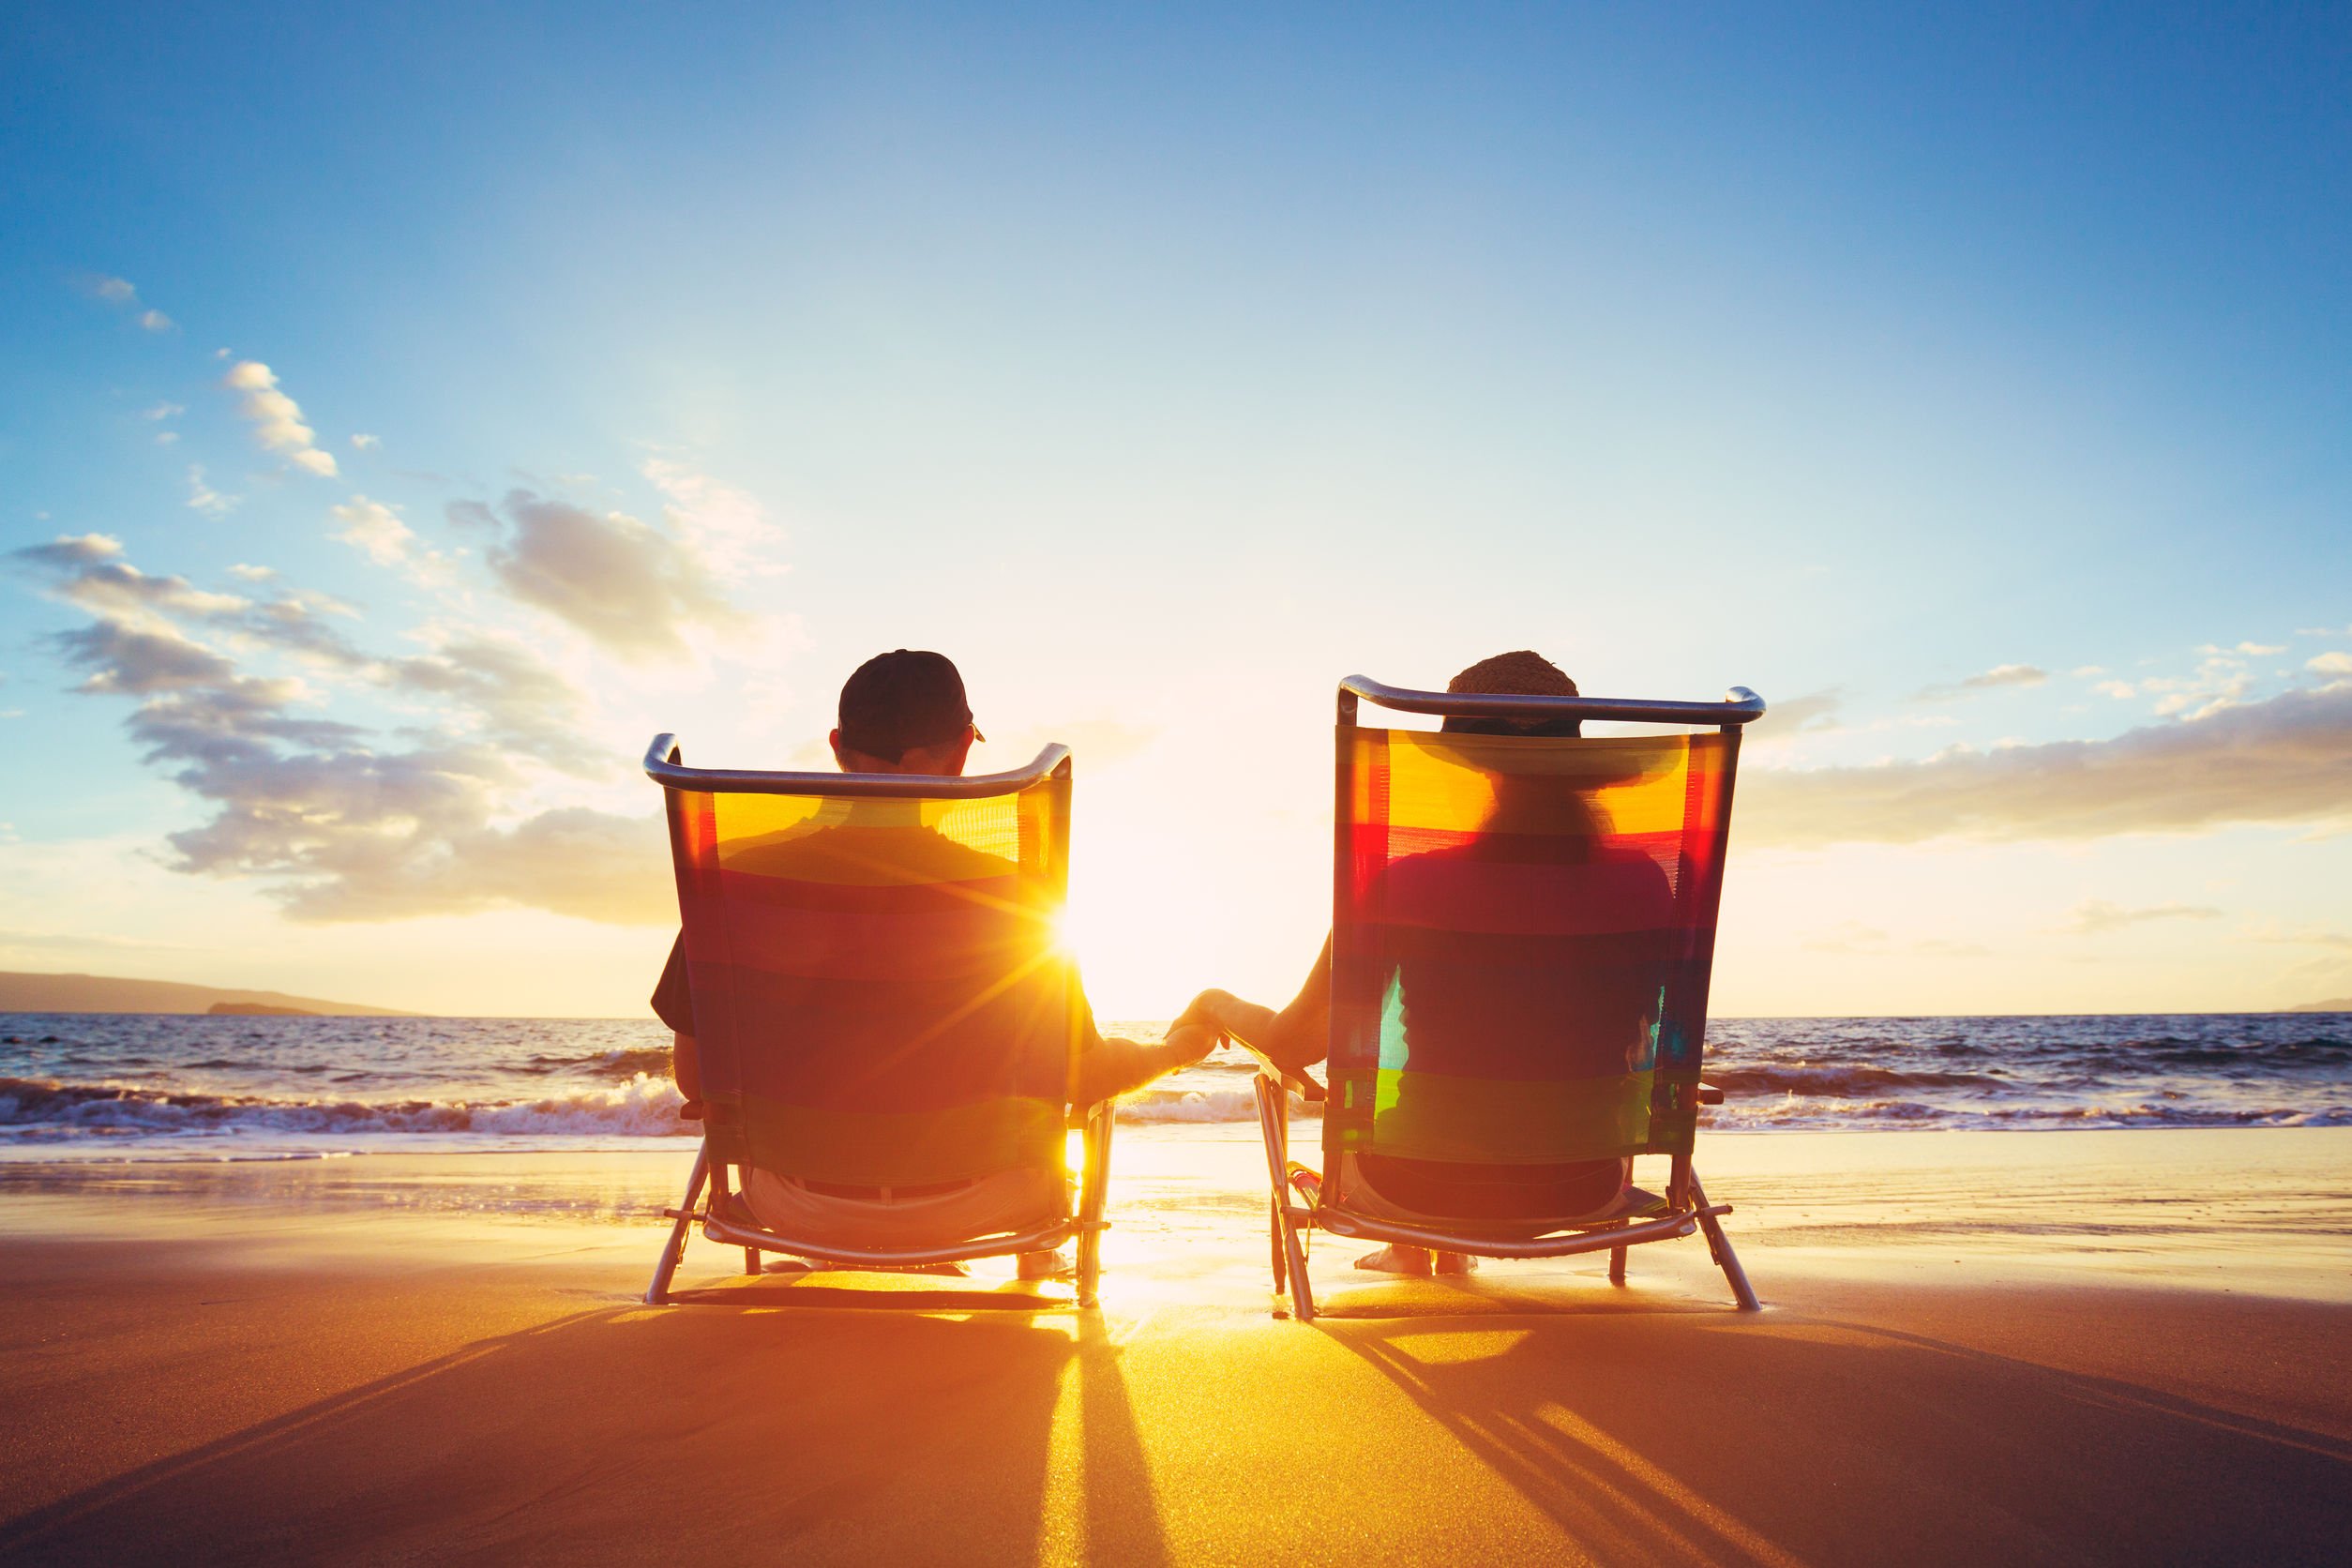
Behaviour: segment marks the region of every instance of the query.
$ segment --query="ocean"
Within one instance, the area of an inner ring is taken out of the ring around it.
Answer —
[[[653,1020],[284,1018],[0,1014],[0,1158],[273,1158],[365,1152],[596,1150],[662,1147],[697,1130],[677,1118],[666,1034]],[[2241,1127],[2352,1125],[2352,1014],[1719,1019],[1709,1027],[1707,1078],[1726,1091],[1726,1104],[1705,1113],[1712,1130]],[[1245,1059],[1232,1050],[1166,1078],[1122,1104],[1123,1126],[1246,1124],[1254,1119]],[[1128,1020],[1108,1031],[1155,1040],[1164,1025]]]

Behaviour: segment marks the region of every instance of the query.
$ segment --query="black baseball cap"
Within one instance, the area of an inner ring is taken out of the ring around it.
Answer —
[[[851,675],[839,694],[838,725],[844,746],[895,764],[912,749],[944,745],[957,739],[972,720],[960,674],[952,661],[940,653],[901,648],[868,659]]]

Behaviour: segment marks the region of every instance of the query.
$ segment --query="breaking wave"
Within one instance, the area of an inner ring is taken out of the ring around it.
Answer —
[[[166,1092],[140,1088],[0,1078],[0,1130],[17,1138],[233,1137],[242,1134],[324,1136],[410,1134],[574,1138],[694,1136],[700,1128],[678,1118],[680,1097],[671,1082],[641,1073],[611,1089],[506,1102],[310,1100]]]

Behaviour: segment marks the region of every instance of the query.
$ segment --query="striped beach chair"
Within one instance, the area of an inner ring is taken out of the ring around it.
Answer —
[[[1073,1108],[1066,1097],[1086,1013],[1074,968],[1056,940],[1066,884],[1071,773],[1068,750],[1053,745],[1018,771],[972,777],[725,771],[686,767],[667,733],[648,748],[644,771],[664,789],[702,1078],[703,1141],[645,1300],[663,1303],[692,1227],[715,1242],[743,1247],[746,1272],[759,1274],[764,1251],[852,1267],[907,1268],[1056,1248],[1076,1238],[1078,1302],[1093,1305],[1112,1122],[1110,1104]],[[1070,1172],[1065,1153],[1070,1129],[1082,1129],[1082,1169]]]
[[[1399,689],[1351,676],[1338,689],[1331,1026],[1325,1086],[1262,1062],[1256,1091],[1271,1178],[1274,1282],[1303,1320],[1317,1313],[1303,1238],[1310,1231],[1494,1258],[1549,1258],[1608,1249],[1612,1281],[1622,1282],[1628,1247],[1702,1232],[1741,1308],[1757,1302],[1692,1164],[1698,1108],[1722,1097],[1700,1081],[1710,978],[1740,732],[1766,705],[1743,687],[1720,703],[1450,694]],[[1687,727],[1678,733],[1614,738],[1430,732],[1360,725],[1359,701],[1403,713],[1521,720],[1597,719]],[[1289,1160],[1289,1094],[1323,1100],[1321,1170]],[[1631,1156],[1667,1155],[1670,1172],[1663,1195],[1630,1186]]]

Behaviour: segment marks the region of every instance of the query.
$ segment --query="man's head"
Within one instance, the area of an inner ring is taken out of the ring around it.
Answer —
[[[940,653],[900,649],[869,659],[852,673],[840,691],[837,726],[828,736],[837,763],[844,771],[961,776],[971,746],[978,739],[959,672],[952,662]]]
[[[1580,695],[1575,681],[1548,661],[1531,651],[1518,650],[1484,659],[1462,671],[1449,682],[1447,691],[1457,694],[1574,697]],[[1572,737],[1580,735],[1580,721],[1573,717],[1536,719],[1495,716],[1456,716],[1444,719],[1442,731],[1459,733]]]

